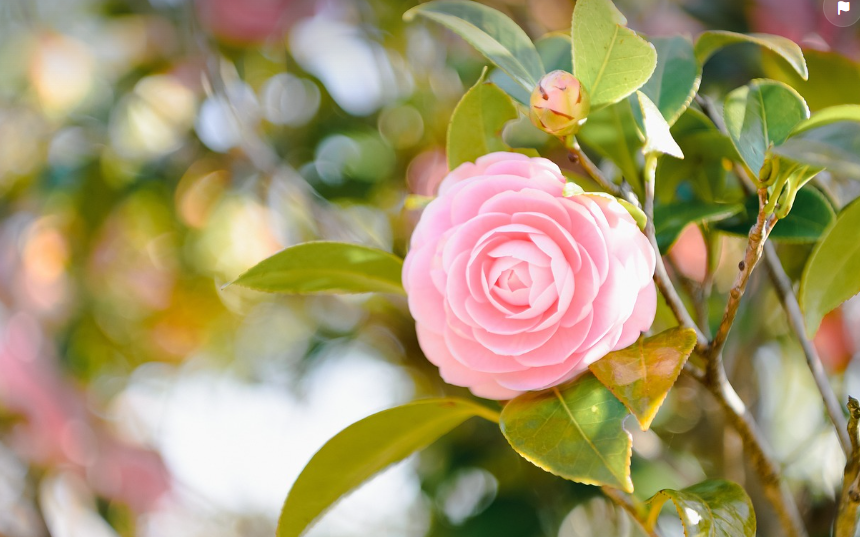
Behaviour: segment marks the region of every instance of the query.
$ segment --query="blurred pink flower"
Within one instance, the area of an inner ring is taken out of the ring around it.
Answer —
[[[88,478],[95,491],[102,496],[125,503],[136,512],[144,512],[152,508],[161,495],[169,489],[169,474],[157,453],[129,445],[114,437],[89,415],[83,399],[73,386],[63,381],[53,362],[46,357],[45,339],[35,319],[25,313],[18,313],[9,319],[4,328],[0,347],[0,404],[25,418],[25,422],[17,427],[13,436],[14,446],[21,454],[34,463],[51,466],[66,465],[76,469]]]
[[[237,44],[249,44],[262,42],[271,37],[276,37],[286,32],[293,22],[312,13],[314,4],[313,0],[207,0],[195,2],[201,20],[208,30],[223,40]]]
[[[563,197],[565,180],[557,166],[549,160],[500,151],[454,169],[441,183],[439,196],[427,206],[413,235],[403,271],[403,281],[416,324],[419,342],[429,360],[439,367],[442,378],[452,384],[468,387],[478,396],[505,400],[522,392],[550,387],[572,378],[608,352],[628,346],[650,327],[656,311],[656,291],[652,280],[655,264],[654,252],[628,212],[613,198],[595,193]]]

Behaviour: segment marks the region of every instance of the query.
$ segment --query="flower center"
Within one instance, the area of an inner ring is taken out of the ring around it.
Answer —
[[[497,285],[504,290],[514,292],[525,288],[529,286],[531,282],[527,271],[522,268],[525,263],[521,263],[513,268],[506,270],[500,276]]]

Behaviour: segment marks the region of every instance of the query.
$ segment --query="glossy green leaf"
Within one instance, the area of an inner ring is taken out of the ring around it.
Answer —
[[[703,66],[711,56],[720,49],[732,45],[742,43],[752,43],[772,51],[784,58],[800,77],[806,80],[809,75],[805,58],[802,51],[798,45],[789,39],[780,36],[765,34],[742,34],[733,32],[716,30],[703,32],[696,41],[695,48],[695,56]]]
[[[401,282],[402,260],[391,253],[361,245],[326,241],[319,241],[299,244],[285,249],[259,263],[238,277],[231,285],[237,285],[261,291],[294,294],[344,294],[373,292],[404,293]]]
[[[744,206],[740,204],[721,204],[707,203],[700,201],[691,201],[666,204],[662,204],[655,207],[654,214],[655,234],[660,251],[665,255],[688,224],[708,222],[716,222],[730,217],[744,210]]]
[[[498,421],[498,414],[490,409],[466,400],[451,398],[421,400],[374,414],[349,426],[326,443],[307,464],[290,490],[282,509],[277,530],[277,537],[299,537],[313,521],[342,496],[388,466],[427,446],[469,418],[478,416],[494,422]]]
[[[728,162],[740,159],[730,139],[719,131],[713,123],[698,110],[689,107],[672,127],[670,132],[685,154],[685,160],[671,159],[661,159],[658,165],[656,183],[656,198],[667,203],[676,201],[678,190],[684,182],[691,187],[696,198],[709,203],[723,202],[726,198],[726,174]]]
[[[665,489],[654,495],[646,504],[649,511],[648,524],[649,529],[653,529],[662,506],[668,500],[673,502],[682,523],[685,537],[753,537],[756,533],[756,516],[750,499],[741,486],[731,482],[722,480],[709,480],[681,490]]]
[[[764,162],[767,152],[771,146],[782,144],[788,138],[795,126],[809,116],[808,108],[799,94],[788,86],[778,82],[757,79],[750,84],[732,91],[728,96],[724,108],[724,118],[728,132],[739,153],[756,177]]]
[[[795,161],[826,169],[832,173],[855,179],[860,179],[860,125],[852,122],[838,122],[804,132],[790,139],[780,146],[774,149],[774,153],[788,158]]]
[[[799,294],[800,305],[803,312],[807,332],[810,337],[814,337],[824,316],[845,301],[860,292],[860,241],[857,236],[860,229],[860,201],[854,201],[840,212],[834,224],[826,231],[808,259],[802,276]]]
[[[633,441],[623,427],[623,421],[629,414],[625,407],[590,373],[586,373],[571,383],[539,392],[528,392],[510,401],[501,412],[501,430],[515,451],[531,462],[549,472],[569,480],[596,485],[607,485],[630,492],[634,489],[629,475]]]
[[[610,0],[578,0],[574,8],[572,24],[572,53],[574,65],[574,73],[589,92],[593,112],[626,98],[646,83],[654,71],[657,61],[655,47],[626,26],[626,19]]]
[[[839,122],[846,121],[860,122],[860,105],[846,104],[825,108],[815,113],[809,118],[797,124],[791,134],[792,136],[800,134],[804,132],[819,128]]]
[[[665,154],[680,159],[684,159],[684,154],[671,134],[669,125],[656,105],[641,91],[637,91],[638,104],[642,115],[641,126],[644,138],[644,146],[642,150],[644,154]]]
[[[809,80],[803,79],[774,54],[766,50],[762,57],[765,75],[769,78],[784,82],[794,88],[805,98],[811,110],[820,110],[827,107],[845,104],[860,104],[860,63],[854,62],[835,52],[829,52],[806,49],[805,56],[809,70]]]
[[[521,28],[503,13],[477,2],[450,0],[436,0],[415,6],[404,14],[404,20],[410,21],[417,16],[422,16],[441,24],[459,35],[500,68],[528,92],[531,92],[545,72],[541,59],[533,43]]]
[[[701,82],[701,68],[695,57],[692,41],[687,37],[679,36],[652,38],[651,42],[656,49],[658,61],[654,72],[648,81],[641,87],[641,92],[648,96],[657,107],[670,125],[674,124],[693,100]]]
[[[638,190],[641,183],[639,157],[640,151],[643,146],[632,111],[630,101],[626,99],[620,102],[596,112],[592,112],[578,134],[577,138],[604,158],[611,160],[618,168],[625,179]]]
[[[494,84],[485,82],[486,69],[477,82],[463,97],[452,114],[447,133],[447,156],[449,168],[452,170],[464,162],[473,162],[479,157],[495,151],[509,151],[510,149],[502,140],[502,131],[506,123],[517,118],[518,113],[515,105],[509,96]]]
[[[800,190],[797,194],[793,207],[787,217],[780,220],[775,224],[769,237],[770,240],[797,243],[810,243],[818,240],[835,219],[835,212],[825,197],[815,188],[808,187]],[[742,236],[747,236],[755,221],[758,210],[758,199],[754,194],[745,199],[744,210],[735,216],[717,223],[716,228],[729,233]]]
[[[671,388],[675,384],[686,361],[696,344],[697,338],[694,329],[673,328],[648,338],[641,338],[631,346],[621,350],[612,352],[589,366],[591,371],[627,408],[637,419],[643,432],[648,429]]]

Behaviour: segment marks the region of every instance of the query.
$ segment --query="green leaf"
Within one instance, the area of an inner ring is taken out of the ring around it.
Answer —
[[[319,241],[299,244],[285,249],[259,263],[241,275],[229,285],[237,285],[260,291],[295,294],[344,294],[374,292],[404,293],[401,282],[402,260],[391,253],[361,245],[326,241]]]
[[[517,118],[518,113],[515,105],[509,96],[494,84],[485,82],[486,68],[478,81],[463,97],[454,110],[449,124],[447,136],[447,156],[449,168],[452,170],[464,162],[473,162],[479,157],[495,151],[509,151],[510,149],[502,140],[502,130],[507,122]]]
[[[657,61],[657,56],[654,46],[626,27],[626,19],[610,0],[578,0],[574,9],[572,23],[572,52],[575,75],[589,92],[591,110],[595,111],[624,99],[645,84],[654,71]]]
[[[642,128],[644,139],[644,146],[641,151],[647,155],[652,153],[669,155],[679,159],[684,159],[684,154],[671,134],[670,127],[657,107],[643,92],[637,90],[637,97],[642,116]]]
[[[802,189],[798,192],[792,209],[786,218],[780,219],[774,226],[768,239],[772,240],[795,243],[810,243],[818,240],[835,219],[835,212],[825,197],[814,188],[808,187]],[[747,236],[756,219],[758,211],[758,200],[756,195],[747,196],[744,206],[744,210],[733,217],[716,224],[716,228],[734,235]]]
[[[657,51],[657,63],[654,73],[641,89],[657,107],[670,125],[674,124],[693,100],[701,82],[701,68],[695,57],[692,41],[687,37],[681,36],[652,38],[651,42]]]
[[[417,401],[372,415],[349,426],[326,443],[313,457],[298,477],[284,503],[277,527],[277,537],[298,537],[327,509],[342,496],[388,466],[427,446],[469,418],[478,416],[497,423],[499,415],[489,409],[466,400],[450,398]]]
[[[674,504],[684,528],[684,536],[689,537],[754,537],[756,530],[756,521],[755,514],[751,501],[745,491],[737,484],[722,480],[709,480],[678,491],[669,489],[662,490],[655,495],[645,504],[649,511],[648,528],[653,530],[662,506],[667,500],[671,500]]]
[[[626,99],[620,102],[596,112],[592,112],[576,137],[604,158],[611,160],[619,169],[624,178],[638,190],[641,190],[640,166],[636,158],[643,146],[632,111],[630,101]]]
[[[800,134],[804,132],[819,128],[839,122],[846,121],[860,122],[860,105],[846,104],[825,108],[815,113],[809,118],[796,125],[791,134],[793,136]]]
[[[740,155],[755,176],[759,174],[767,153],[772,146],[777,146],[785,142],[797,124],[809,117],[809,111],[804,101],[796,91],[782,83],[765,80],[757,80],[746,86],[736,89],[728,95],[724,109],[724,118],[728,132]]]
[[[695,56],[703,66],[711,56],[720,49],[732,45],[742,43],[752,43],[775,52],[787,61],[792,68],[798,73],[803,80],[807,79],[809,75],[805,59],[802,51],[798,45],[789,39],[779,36],[759,33],[751,34],[743,34],[726,31],[706,31],[701,34],[695,43]]]
[[[555,32],[542,36],[534,43],[546,71],[562,70],[570,72],[572,70],[571,41],[569,34]],[[527,90],[518,84],[506,73],[500,69],[494,69],[488,78],[496,84],[513,98],[525,105],[529,105],[531,90]]]
[[[840,212],[835,222],[823,235],[807,261],[801,280],[799,296],[800,305],[804,315],[807,332],[810,338],[814,337],[824,316],[845,301],[860,292],[860,242],[857,237],[860,226],[860,201],[854,201]]]
[[[627,408],[637,419],[643,432],[648,429],[672,386],[675,384],[683,366],[696,344],[697,340],[695,331],[691,329],[672,328],[655,336],[639,340],[631,346],[621,350],[612,352],[589,366],[591,371]]]
[[[788,158],[795,161],[826,169],[832,173],[860,180],[860,125],[850,122],[838,122],[801,133],[797,136],[791,138],[782,145],[774,149],[774,153]]]
[[[723,202],[726,198],[726,162],[741,160],[730,139],[719,131],[709,119],[696,109],[688,108],[672,127],[670,132],[681,148],[685,156],[685,160],[671,159],[661,159],[658,165],[656,183],[656,198],[668,202],[675,202],[681,183],[688,183],[697,198],[710,203]]]
[[[765,74],[769,78],[781,81],[796,89],[806,100],[811,110],[820,110],[827,107],[844,104],[860,104],[860,70],[860,63],[854,62],[835,52],[828,52],[806,49],[805,54],[810,74],[808,80],[804,80],[793,70],[787,67],[785,63],[777,59],[776,55],[767,51],[763,54],[762,59]]]
[[[630,492],[634,489],[629,475],[633,441],[623,427],[623,421],[629,414],[624,406],[590,373],[586,373],[571,383],[539,392],[528,392],[510,401],[501,412],[501,427],[503,433],[513,448],[522,456],[542,469],[566,479],[593,485],[607,485]]]
[[[535,47],[525,32],[515,23],[501,12],[476,2],[451,0],[436,0],[415,6],[404,14],[404,20],[408,22],[418,16],[422,16],[441,24],[459,35],[492,62],[504,71],[529,93],[537,86],[539,80],[545,73],[544,67]]]
[[[726,219],[744,210],[744,206],[739,204],[714,204],[695,201],[656,205],[654,213],[655,234],[660,251],[665,255],[677,239],[684,228],[689,224],[705,222],[714,222]]]

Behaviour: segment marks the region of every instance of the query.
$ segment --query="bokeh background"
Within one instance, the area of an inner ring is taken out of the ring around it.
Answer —
[[[271,537],[288,488],[316,449],[343,427],[373,412],[416,398],[467,392],[443,384],[421,355],[404,301],[385,296],[279,297],[221,285],[285,246],[316,238],[359,242],[403,254],[418,213],[407,195],[431,195],[446,171],[444,148],[447,119],[461,95],[478,77],[485,61],[460,39],[436,26],[400,19],[413,0],[5,0],[0,3],[0,537]],[[388,470],[334,507],[309,536],[544,536],[633,535],[631,525],[596,497],[596,489],[555,479],[518,457],[490,423],[466,423],[423,453]],[[772,290],[756,276],[727,354],[733,380],[760,420],[812,527],[826,536],[844,461]],[[632,27],[649,35],[690,34],[709,28],[777,33],[802,43],[810,60],[813,82],[801,85],[772,58],[744,45],[721,52],[705,69],[703,92],[714,96],[764,74],[797,83],[813,108],[860,100],[860,33],[830,25],[812,0],[618,0]],[[681,379],[649,433],[635,432],[634,480],[640,497],[717,475],[735,479],[757,495],[754,475],[748,479],[739,440],[723,427],[719,410],[695,384]],[[838,393],[860,393],[860,304],[850,303],[827,318],[817,341]],[[535,36],[569,27],[572,0],[489,0]],[[703,278],[704,248],[696,228],[687,231],[672,253],[676,274],[692,282]],[[725,238],[714,288],[723,293],[731,284],[740,239]],[[856,184],[830,175],[824,189],[836,206],[857,194]],[[782,252],[796,275],[810,247],[786,246]],[[509,135],[545,143],[521,122]],[[763,535],[769,531],[767,506],[757,501]],[[718,296],[712,306],[717,319],[723,305]]]

